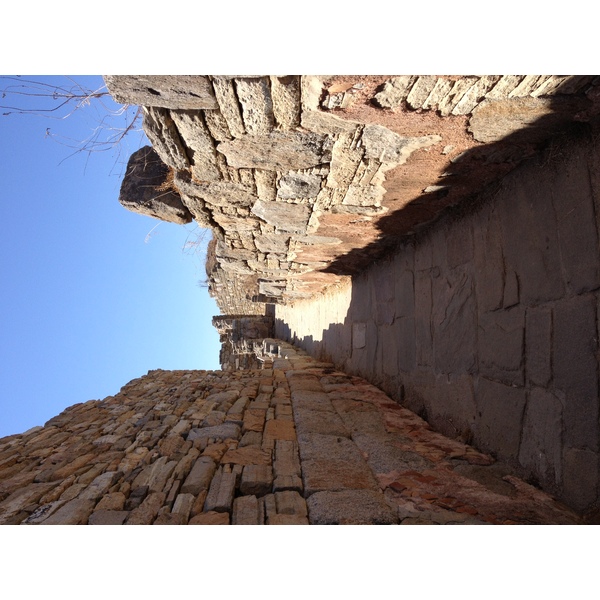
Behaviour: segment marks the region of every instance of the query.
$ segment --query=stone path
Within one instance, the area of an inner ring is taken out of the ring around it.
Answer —
[[[41,428],[0,440],[0,524],[483,524],[578,523],[578,517],[555,500],[498,467],[490,457],[432,431],[424,421],[360,378],[345,375],[282,342],[266,341],[273,360],[268,369],[228,373],[200,371],[155,371],[126,385],[116,396],[72,406]]]

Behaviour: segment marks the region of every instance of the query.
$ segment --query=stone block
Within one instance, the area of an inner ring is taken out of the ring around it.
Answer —
[[[487,378],[501,381],[508,384],[524,385],[524,353],[525,311],[521,306],[510,309],[481,314],[479,318],[479,365],[480,373]]]
[[[88,519],[88,525],[122,525],[128,517],[129,513],[128,511],[110,510],[95,510]]]
[[[128,525],[148,525],[152,523],[158,514],[166,499],[166,494],[162,492],[157,492],[155,493],[150,493],[144,500],[139,507],[131,511],[125,523]]]
[[[429,273],[425,272],[419,272],[415,274],[415,337],[416,357],[417,365],[425,367],[433,367],[433,338],[431,321],[432,315],[432,294],[431,279]]]
[[[194,442],[197,441],[207,443],[209,439],[213,438],[217,440],[238,439],[242,429],[236,424],[232,422],[226,422],[221,425],[212,427],[198,428],[192,428],[187,436],[187,440]]]
[[[240,485],[240,492],[244,495],[253,495],[258,497],[266,495],[272,491],[273,477],[273,470],[270,464],[260,464],[258,465],[246,465],[243,469]]]
[[[527,308],[525,334],[526,362],[526,376],[529,384],[544,387],[548,385],[551,379],[552,337],[552,312],[550,307],[544,306]]]
[[[277,514],[295,515],[301,517],[307,517],[307,509],[305,500],[297,491],[282,491],[274,494],[276,504]]]
[[[78,495],[79,499],[87,499],[96,501],[103,497],[114,484],[122,477],[122,473],[112,471],[114,472],[106,472],[96,477],[88,487]]]
[[[191,525],[230,525],[230,517],[228,513],[219,512],[213,511],[206,511],[208,512],[201,513],[197,515],[190,520],[188,524]]]
[[[295,424],[298,434],[309,433],[318,433],[346,437],[351,437],[339,415],[334,412],[313,410],[298,406],[294,412],[294,423],[290,423],[291,427]]]
[[[251,135],[255,135],[266,134],[273,130],[275,119],[274,119],[272,99],[271,100],[269,78],[236,78],[234,79],[237,96],[242,112],[242,116],[246,132]]]
[[[233,504],[232,523],[234,525],[261,525],[264,523],[263,506],[261,502],[259,502],[256,496],[253,495],[249,496],[242,496],[235,499]]]
[[[396,333],[397,367],[400,371],[410,372],[416,368],[416,354],[417,350],[415,336],[415,319],[411,317],[402,317],[397,319],[394,323]]]
[[[599,465],[598,453],[587,450],[575,448],[565,448],[563,463],[563,491],[562,496],[575,510],[584,511],[597,499],[598,487]]]
[[[276,475],[273,484],[273,492],[286,491],[296,491],[303,494],[303,486],[302,481],[299,475]]]
[[[397,524],[398,520],[397,514],[385,501],[383,494],[378,490],[345,490],[343,491],[328,491],[318,492],[307,498],[307,504],[310,524],[315,525],[348,524],[354,525]]]
[[[182,493],[177,496],[171,512],[174,514],[181,514],[184,518],[186,523],[188,519],[195,501],[195,495],[187,493]]]
[[[361,349],[365,347],[366,343],[366,323],[352,323],[352,347],[355,349]]]
[[[218,108],[213,89],[209,78],[205,76],[159,75],[122,75],[120,76],[103,76],[107,87],[116,102],[123,104],[154,106],[177,109],[214,109]]]
[[[44,525],[74,525],[87,524],[96,503],[94,500],[87,499],[73,499],[65,504],[43,522]]]
[[[207,456],[200,456],[195,462],[181,489],[181,493],[197,495],[203,490],[207,490],[209,487],[216,470],[216,464],[214,460]]]
[[[554,488],[561,483],[562,473],[562,405],[559,399],[547,390],[536,387],[532,389],[529,395],[525,412],[519,455],[519,463],[525,467],[530,475],[532,475],[546,487]]]
[[[475,426],[474,438],[477,446],[496,455],[502,459],[514,459],[518,458],[520,438],[526,401],[526,393],[525,389],[509,386],[480,377],[476,391],[477,416]]]
[[[309,206],[305,204],[291,204],[283,202],[278,202],[257,200],[251,210],[252,213],[262,219],[267,223],[274,226],[278,232],[302,234],[306,232],[311,212]]]
[[[598,399],[598,363],[597,359],[598,343],[596,332],[596,301],[593,295],[590,294],[564,300],[555,304],[554,311],[553,362],[554,386],[565,394],[564,421],[564,442],[566,446],[582,448],[597,451],[599,441],[598,418],[599,414]]]
[[[204,511],[228,512],[231,511],[235,491],[236,481],[236,475],[233,473],[226,473],[220,468],[213,478],[205,502]]]
[[[269,465],[271,462],[271,453],[265,451],[253,446],[248,446],[240,448],[227,450],[221,460],[221,464],[256,465]]]

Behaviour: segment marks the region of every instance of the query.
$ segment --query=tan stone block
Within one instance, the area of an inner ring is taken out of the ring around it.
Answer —
[[[90,468],[81,473],[77,478],[76,482],[79,484],[90,485],[94,479],[103,473],[106,469],[108,465],[104,462],[102,463],[95,464]],[[86,469],[86,467],[81,468]]]
[[[243,428],[243,432],[250,431],[262,432],[264,426],[266,415],[266,409],[252,409],[248,408],[244,416]]]
[[[48,483],[33,483],[21,489],[16,490],[0,503],[0,524],[6,523],[8,519],[16,515],[21,512],[23,508],[32,504],[37,504],[40,498],[52,488],[56,484]]]
[[[122,474],[119,472],[105,472],[95,478],[84,491],[79,494],[79,499],[88,499],[96,501],[103,497],[114,484],[117,481],[121,478]]]
[[[299,515],[277,514],[269,518],[267,522],[268,525],[309,525],[308,518]]]
[[[273,484],[273,492],[286,491],[296,491],[302,494],[303,490],[303,485],[300,476],[296,475],[280,475],[275,477]]]
[[[271,453],[260,449],[254,446],[247,446],[245,447],[229,450],[225,453],[221,460],[221,464],[233,463],[231,464],[250,465],[269,465],[271,462]]]
[[[146,525],[151,524],[156,517],[166,498],[165,494],[161,492],[156,492],[148,495],[139,507],[131,512],[126,522],[127,525]]]
[[[212,458],[215,462],[219,462],[224,454],[228,449],[228,444],[223,442],[219,443],[209,444],[203,451],[201,455]]]
[[[295,491],[283,491],[274,493],[277,510],[277,514],[296,515],[296,516],[307,517],[307,508],[305,499],[301,497],[299,493]]]
[[[101,510],[114,511],[122,511],[124,507],[126,499],[125,494],[121,492],[114,492],[103,496],[95,507],[95,511]]]
[[[292,441],[297,441],[296,433],[293,421],[287,421],[276,419],[272,419],[266,423],[265,429],[263,435],[263,445],[265,441],[287,440]]]
[[[206,512],[198,514],[191,519],[188,524],[191,525],[229,525],[229,514],[227,513],[211,511]]]
[[[185,479],[201,452],[197,448],[190,447],[184,457],[180,459],[172,474],[175,479]]]
[[[181,489],[182,493],[197,496],[201,491],[209,489],[212,480],[216,470],[216,464],[210,457],[204,456],[200,456],[196,461],[184,483]]]
[[[173,506],[172,514],[179,514],[183,516],[186,522],[187,522],[193,506],[196,497],[192,494],[187,494],[183,493],[178,495]]]
[[[68,477],[92,461],[97,456],[93,453],[88,453],[74,459],[73,461],[66,465],[53,471],[50,480],[55,481],[63,479]]]
[[[204,507],[204,511],[230,512],[232,505],[235,491],[236,475],[232,473],[223,472],[220,468],[213,478],[210,488],[208,492]]]
[[[61,495],[58,499],[64,502],[68,502],[76,498],[88,485],[81,483],[76,483],[67,488]]]
[[[193,517],[203,512],[205,502],[208,491],[209,490],[205,490],[201,492],[196,497],[190,513],[190,517]]]
[[[159,515],[154,521],[153,525],[183,525],[187,524],[187,519],[184,514],[165,513]]]

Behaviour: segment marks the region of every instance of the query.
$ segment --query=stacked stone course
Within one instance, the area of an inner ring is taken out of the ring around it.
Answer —
[[[518,523],[578,523],[578,517],[543,493],[494,466],[493,458],[432,431],[424,421],[360,378],[348,376],[278,340],[264,340],[265,369],[241,371],[153,371],[127,384],[116,396],[72,406],[43,426],[0,440],[0,524],[139,524],[273,524]]]

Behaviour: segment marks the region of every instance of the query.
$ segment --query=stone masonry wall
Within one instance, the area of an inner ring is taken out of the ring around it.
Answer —
[[[600,204],[600,154],[596,147],[597,131],[588,131],[565,142],[551,145],[545,154],[511,173],[471,210],[449,214],[428,231],[406,243],[396,255],[380,263],[353,281],[352,295],[344,326],[322,322],[323,341],[316,341],[297,332],[298,342],[312,353],[331,360],[349,372],[366,377],[445,434],[473,442],[479,448],[517,466],[521,473],[581,511],[598,503],[599,452],[600,448],[598,375],[600,284],[599,226]],[[279,329],[286,317],[278,308]]]
[[[578,523],[582,520],[570,510],[496,464],[493,458],[432,431],[421,418],[391,401],[389,397],[366,381],[340,372],[281,341],[270,339],[263,342],[264,369],[241,371],[154,371],[125,385],[117,395],[72,406],[40,428],[0,439],[0,524],[362,524],[465,523],[473,524]]]

